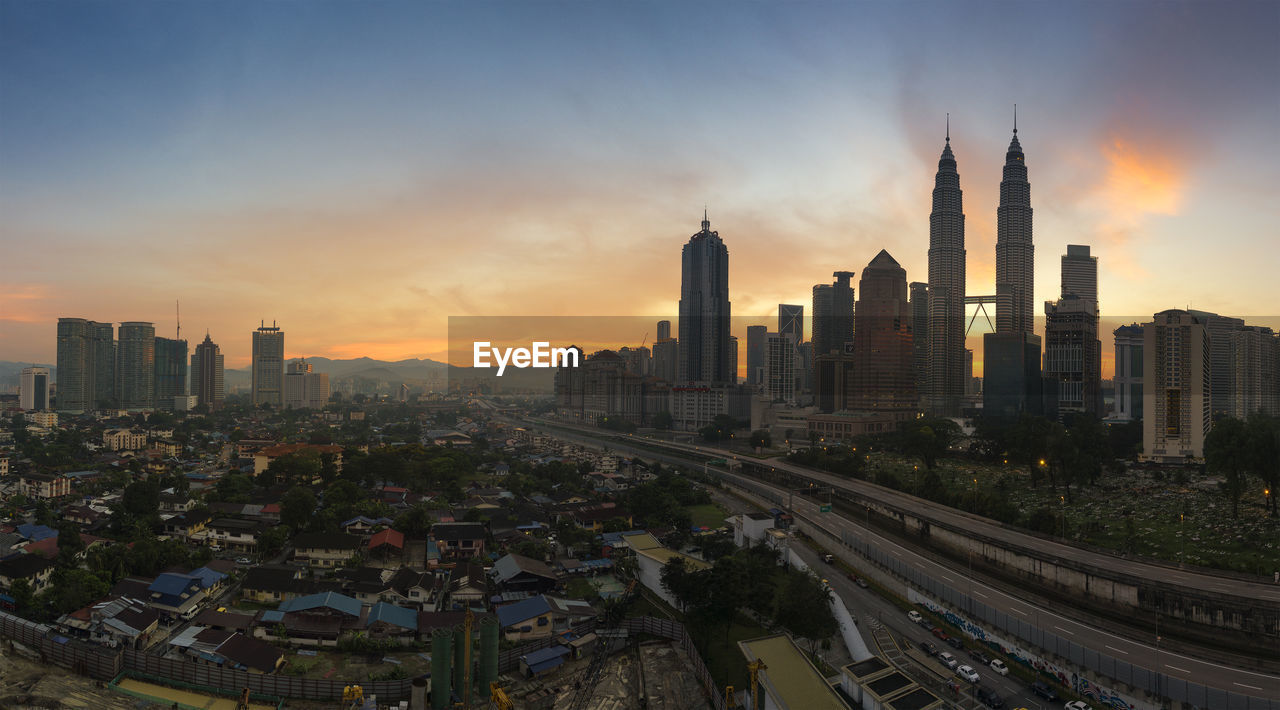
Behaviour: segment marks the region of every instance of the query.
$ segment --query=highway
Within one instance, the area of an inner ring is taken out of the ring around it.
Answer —
[[[947,584],[1001,611],[1019,616],[1041,628],[1068,638],[1084,647],[1150,670],[1158,666],[1161,676],[1190,681],[1233,693],[1261,698],[1280,698],[1280,676],[1248,671],[1156,648],[1153,628],[1151,644],[1131,640],[1079,622],[1048,609],[1036,606],[968,577],[964,570],[943,566],[836,513],[819,513],[818,504],[796,495],[793,513],[814,523],[839,539],[840,533],[847,530],[872,541],[875,545]],[[905,498],[912,507],[930,508],[930,512],[963,528],[980,528],[993,537],[1008,539],[1014,532],[994,524],[903,494],[888,497],[887,491],[860,481],[850,481],[782,462],[769,463],[822,483],[852,488],[860,495],[902,506]],[[689,467],[691,460],[628,443],[626,436],[613,436],[602,442],[600,433],[574,435],[555,428],[549,430],[555,437],[595,446],[605,445],[645,458]],[[1181,576],[1191,587],[1198,583],[1227,594],[1256,593],[1262,598],[1280,600],[1280,592],[1268,585],[1249,585],[1242,581],[1185,571]],[[1027,545],[1092,564],[1104,556],[1026,535]],[[1168,567],[1125,562],[1112,558],[1106,561],[1125,575],[1147,574],[1156,579],[1171,572]],[[766,487],[781,496],[788,496],[789,490],[735,474],[719,474],[728,480]],[[691,452],[736,458],[732,452],[703,446],[677,445]]]

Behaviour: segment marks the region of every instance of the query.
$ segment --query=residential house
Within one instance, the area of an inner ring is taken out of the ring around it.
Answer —
[[[490,572],[490,576],[498,590],[507,591],[530,592],[536,594],[550,591],[557,586],[557,575],[547,564],[541,561],[515,554],[509,554],[497,560]]]
[[[160,617],[160,612],[139,600],[127,597],[113,597],[62,616],[57,623],[58,627],[72,635],[113,648],[145,649],[153,643]]]
[[[205,530],[212,518],[212,514],[205,510],[189,510],[173,516],[164,521],[164,532],[168,536],[189,541],[200,541],[206,539]]]
[[[59,498],[71,494],[71,479],[65,476],[57,474],[35,473],[23,473],[19,481],[19,492],[29,498],[46,500]]]
[[[320,445],[300,443],[293,444],[277,444],[262,448],[253,454],[254,466],[254,475],[258,476],[265,472],[274,460],[286,455],[304,452],[313,452],[319,456],[332,456],[336,469],[340,472],[342,468],[342,457],[343,447],[336,445]]]
[[[418,634],[418,611],[400,607],[384,602],[379,602],[371,607],[368,614],[366,624],[367,633],[370,638],[384,640],[392,640],[405,645],[410,644],[417,640]]]
[[[306,563],[313,568],[331,569],[343,566],[354,557],[360,548],[360,540],[357,536],[344,534],[312,533],[306,533],[295,536],[293,560]]]
[[[200,578],[176,573],[160,573],[148,587],[148,603],[168,618],[180,617],[185,618],[193,618],[197,607],[206,597]]]
[[[265,529],[262,523],[253,521],[230,518],[218,518],[209,523],[204,539],[211,548],[249,553],[256,553],[258,548],[258,538]]]
[[[504,638],[509,641],[521,642],[551,637],[553,635],[552,610],[545,596],[537,596],[495,609]]]
[[[247,600],[262,603],[270,603],[286,601],[324,591],[333,591],[340,586],[336,583],[302,579],[302,570],[289,567],[258,566],[248,570],[240,587],[241,597]]]
[[[109,429],[103,433],[103,446],[112,451],[133,451],[144,450],[147,446],[148,436],[146,432],[132,429]]]
[[[14,583],[19,580],[26,580],[33,593],[40,593],[46,589],[50,578],[56,565],[52,560],[48,560],[39,555],[21,554],[0,561],[0,588],[7,592],[11,592]]]
[[[485,546],[486,532],[484,525],[480,523],[465,522],[435,523],[431,529],[431,539],[435,541],[442,562],[466,560],[483,555]]]
[[[451,572],[448,587],[449,595],[448,602],[450,609],[483,608],[484,602],[488,595],[488,579],[482,566],[471,563],[458,563]]]
[[[404,534],[389,528],[373,534],[368,543],[368,550],[371,557],[382,560],[394,560],[398,561],[402,558],[404,549]]]

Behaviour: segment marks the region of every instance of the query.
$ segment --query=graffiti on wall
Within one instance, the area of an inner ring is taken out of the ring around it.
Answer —
[[[1120,710],[1137,710],[1134,702],[1114,691],[1096,683],[1037,655],[992,633],[953,610],[942,606],[913,588],[908,588],[908,601],[921,605],[962,630],[971,638],[980,642],[999,647],[1002,652],[1038,671],[1055,677],[1061,684],[1074,689],[1077,694],[1103,705]]]

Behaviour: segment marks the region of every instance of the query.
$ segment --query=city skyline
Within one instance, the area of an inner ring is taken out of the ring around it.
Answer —
[[[904,8],[875,5],[774,7],[656,5],[623,10],[569,5],[453,7],[389,3],[370,10],[319,2],[306,6],[6,3],[0,10],[0,235],[7,253],[0,277],[0,360],[53,363],[58,317],[154,321],[158,334],[174,332],[162,314],[180,296],[188,326],[215,334],[232,369],[248,365],[251,322],[272,317],[290,330],[287,356],[444,359],[448,315],[675,315],[680,277],[672,257],[705,201],[729,249],[733,311],[771,318],[777,303],[807,304],[814,284],[885,249],[901,262],[910,281],[925,281],[930,183],[947,113],[966,200],[967,293],[993,294],[997,196],[1015,102],[1021,144],[1035,164],[1035,304],[1057,298],[1057,262],[1068,244],[1089,244],[1099,259],[1099,297],[1106,324],[1187,306],[1255,321],[1274,299],[1264,260],[1241,258],[1273,241],[1278,210],[1267,198],[1277,162],[1254,159],[1280,115],[1280,92],[1267,91],[1280,9],[1267,3],[1027,6],[981,3]],[[446,73],[477,39],[505,50]]]

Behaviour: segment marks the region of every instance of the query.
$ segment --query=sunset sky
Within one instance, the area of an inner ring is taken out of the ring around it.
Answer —
[[[810,304],[810,289],[837,269],[860,270],[883,247],[902,263],[910,280],[925,281],[930,197],[948,111],[964,196],[970,294],[992,293],[998,185],[1015,102],[1035,207],[1036,309],[1058,294],[1060,257],[1068,243],[1090,244],[1099,259],[1103,315],[1126,322],[1185,306],[1244,317],[1276,315],[1280,201],[1280,3],[742,2],[32,2],[4,0],[0,16],[0,360],[54,362],[57,317],[154,321],[159,334],[173,335],[175,299],[181,299],[183,334],[195,344],[208,329],[234,368],[248,364],[251,332],[263,318],[284,328],[288,356],[444,358],[447,317],[511,315],[674,316],[679,293],[680,251],[707,209],[729,250],[734,315],[771,317],[779,302]]]

